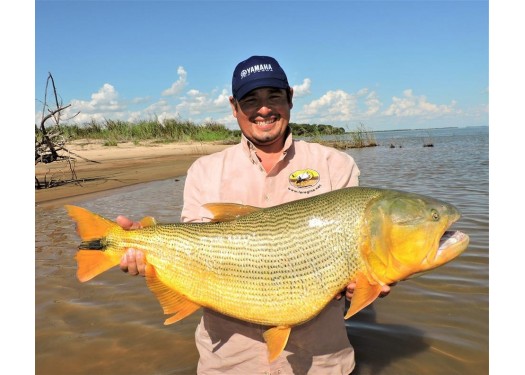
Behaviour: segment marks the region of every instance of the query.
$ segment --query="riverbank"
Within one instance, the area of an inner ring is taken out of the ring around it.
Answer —
[[[76,141],[65,146],[71,153],[70,156],[74,159],[72,163],[77,183],[72,183],[45,189],[35,190],[35,205],[49,205],[62,204],[69,201],[104,193],[116,188],[126,187],[141,183],[172,178],[185,175],[189,167],[198,157],[222,150],[229,145],[213,143],[201,143],[195,142],[163,144],[150,143],[138,145],[131,143],[125,143],[114,146],[104,146],[101,142],[91,141]],[[48,164],[40,163],[35,166],[35,175],[40,182],[54,180],[68,180],[73,179],[69,161],[63,160]]]

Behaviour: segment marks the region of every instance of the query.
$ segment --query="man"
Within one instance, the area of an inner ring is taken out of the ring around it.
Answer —
[[[207,221],[210,214],[202,207],[205,203],[218,202],[230,202],[260,207],[268,207],[346,187],[358,185],[359,170],[352,157],[343,152],[317,144],[293,140],[289,126],[293,89],[289,86],[286,74],[274,58],[266,56],[253,56],[237,64],[233,74],[230,102],[233,114],[237,120],[242,133],[241,142],[220,152],[199,158],[188,170],[184,191],[184,198],[181,222],[196,222]],[[270,364],[263,334],[267,327],[238,320],[207,309],[203,309],[203,316],[195,334],[196,343],[200,356],[198,367],[198,374],[350,374],[354,368],[354,351],[347,337],[344,321],[344,300],[339,297],[334,298],[319,315],[304,324],[293,328],[284,352]],[[131,248],[121,261],[121,269],[127,273],[144,275],[144,255]],[[116,221],[126,229],[136,228],[138,224],[120,216]],[[350,299],[355,285],[350,284],[345,296]],[[390,291],[386,285],[383,289],[384,296]]]

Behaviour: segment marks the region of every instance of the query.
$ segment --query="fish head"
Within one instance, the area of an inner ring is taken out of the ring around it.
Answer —
[[[365,225],[366,229],[367,245],[363,247],[363,256],[368,269],[373,278],[382,284],[387,284],[406,279],[438,267],[456,258],[467,248],[469,241],[468,235],[458,231],[449,231],[450,226],[461,218],[461,214],[456,207],[448,203],[421,195],[389,190],[369,204],[365,217],[369,225]]]

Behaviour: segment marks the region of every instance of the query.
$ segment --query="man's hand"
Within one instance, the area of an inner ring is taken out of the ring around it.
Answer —
[[[130,247],[122,257],[120,263],[120,268],[122,271],[134,276],[138,275],[145,276],[145,269],[146,265],[143,252]],[[138,222],[134,222],[126,217],[122,216],[118,216],[116,220],[117,224],[121,226],[124,230],[130,230],[142,228],[142,225]]]
[[[348,284],[346,288],[347,289],[343,291],[335,297],[337,300],[341,299],[344,295],[349,302],[352,299],[356,285],[356,284],[357,283],[353,282],[349,284]],[[391,284],[382,286],[381,292],[379,296],[379,298],[383,298],[389,294],[391,290],[391,286],[397,285],[395,284],[397,283],[393,283]]]

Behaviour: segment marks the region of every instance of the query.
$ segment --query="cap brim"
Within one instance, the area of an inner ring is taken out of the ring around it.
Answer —
[[[266,87],[270,87],[282,89],[288,89],[289,85],[287,82],[280,79],[272,78],[261,78],[261,79],[249,81],[244,85],[240,87],[234,95],[235,99],[239,100],[251,91],[258,88]]]

